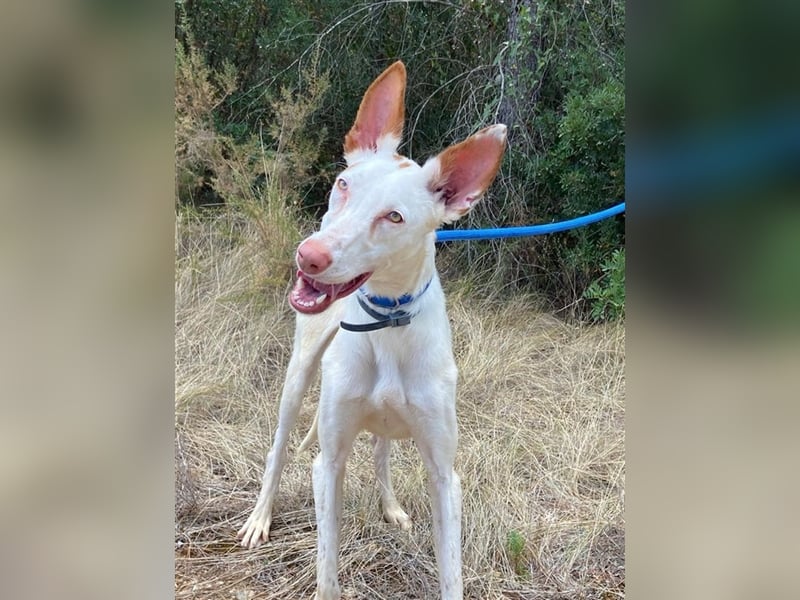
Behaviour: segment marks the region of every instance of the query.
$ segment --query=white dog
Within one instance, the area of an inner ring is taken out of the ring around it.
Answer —
[[[385,519],[406,529],[411,521],[394,497],[389,472],[390,439],[413,437],[428,473],[441,598],[462,599],[460,480],[453,468],[458,436],[455,405],[457,371],[451,349],[451,336],[442,288],[435,267],[435,229],[466,214],[494,180],[505,149],[506,126],[494,125],[449,148],[421,166],[397,153],[403,127],[406,74],[403,62],[396,62],[383,72],[368,89],[343,146],[347,167],[336,179],[320,229],[301,243],[297,250],[298,280],[288,299],[298,314],[294,346],[281,399],[278,427],[267,460],[261,491],[255,509],[238,534],[244,547],[255,547],[268,538],[272,504],[286,460],[288,434],[294,425],[303,396],[322,361],[322,386],[316,421],[303,446],[309,445],[317,435],[321,446],[312,471],[318,536],[316,600],[340,598],[337,570],[343,481],[346,462],[356,435],[365,428],[374,433],[375,461]]]

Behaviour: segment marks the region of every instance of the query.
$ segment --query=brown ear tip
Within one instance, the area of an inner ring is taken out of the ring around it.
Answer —
[[[386,72],[393,72],[400,76],[401,78],[406,79],[406,68],[404,64],[400,59],[390,65],[386,70]]]
[[[496,124],[491,126],[486,129],[486,133],[487,133],[501,140],[505,140],[507,136],[507,126],[504,124]]]

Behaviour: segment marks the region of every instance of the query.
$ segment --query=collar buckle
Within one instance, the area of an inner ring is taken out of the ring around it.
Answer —
[[[389,318],[390,322],[389,327],[398,327],[402,326],[409,325],[411,321],[411,315],[406,314],[393,318]]]

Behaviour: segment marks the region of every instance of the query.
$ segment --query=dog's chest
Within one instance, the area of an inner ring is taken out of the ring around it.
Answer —
[[[363,427],[379,435],[394,438],[410,437],[410,420],[412,416],[412,410],[408,400],[407,385],[410,377],[405,366],[397,360],[398,356],[376,355],[375,360],[375,369],[373,375],[371,388],[366,395]]]
[[[419,317],[409,329],[395,330],[389,329],[368,335],[345,332],[334,339],[323,361],[323,379],[348,382],[338,395],[340,401],[347,399],[358,404],[359,426],[379,435],[391,438],[410,438],[416,421],[440,404],[453,401],[454,393],[455,368],[449,344],[449,330],[428,322]]]

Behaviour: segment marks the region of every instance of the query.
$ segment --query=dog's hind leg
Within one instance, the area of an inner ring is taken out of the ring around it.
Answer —
[[[391,442],[389,438],[373,435],[372,440],[374,455],[375,472],[380,492],[383,515],[387,522],[397,525],[404,530],[410,529],[412,524],[410,517],[404,511],[397,500],[392,485],[390,467],[390,456]]]
[[[373,434],[372,439],[375,473],[380,493],[383,517],[387,522],[398,526],[404,530],[409,530],[412,525],[412,521],[402,508],[396,498],[393,488],[390,469],[390,459],[391,439]],[[296,452],[300,453],[308,449],[313,443],[317,441],[319,412],[317,412],[312,426]]]
[[[261,490],[254,509],[249,517],[237,534],[243,547],[255,548],[268,539],[274,498],[277,492],[282,472],[288,458],[287,447],[289,435],[296,422],[304,395],[317,372],[321,358],[338,329],[337,311],[331,311],[311,317],[298,315],[297,320],[293,352],[288,366],[279,408],[278,424],[271,449],[267,455]]]

